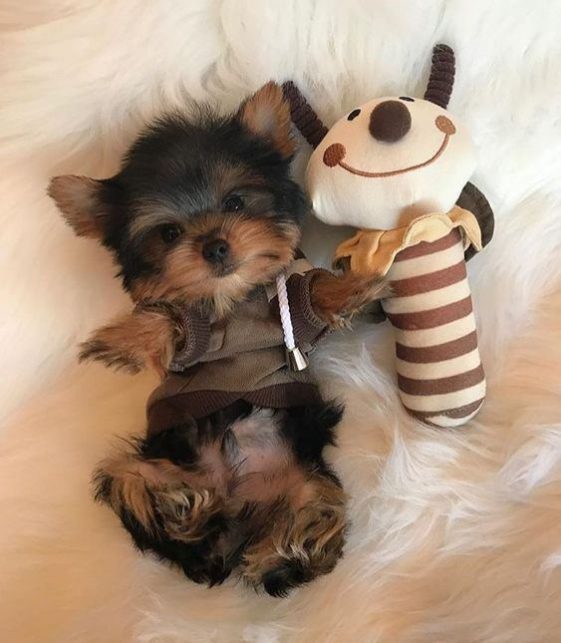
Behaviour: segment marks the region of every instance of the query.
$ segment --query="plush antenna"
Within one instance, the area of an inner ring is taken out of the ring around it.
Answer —
[[[327,133],[328,129],[323,123],[297,87],[292,81],[286,81],[282,87],[284,95],[290,106],[291,116],[293,122],[297,128],[312,147],[316,148]]]
[[[443,108],[447,107],[453,88],[455,73],[455,56],[453,51],[449,46],[442,44],[437,44],[433,50],[431,71],[424,99],[434,103]]]

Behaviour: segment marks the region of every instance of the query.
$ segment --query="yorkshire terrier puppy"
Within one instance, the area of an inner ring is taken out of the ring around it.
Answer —
[[[191,580],[213,585],[235,573],[252,586],[277,596],[332,570],[342,553],[346,526],[344,493],[337,478],[324,461],[323,449],[334,442],[334,430],[342,415],[342,406],[322,398],[309,370],[294,373],[287,369],[277,296],[271,286],[279,273],[285,272],[294,333],[301,347],[307,351],[328,329],[340,327],[364,305],[382,296],[382,285],[314,269],[298,254],[301,221],[309,206],[300,188],[290,177],[290,162],[296,145],[291,135],[290,110],[279,87],[271,82],[243,103],[237,113],[223,119],[207,114],[193,121],[176,114],[162,119],[145,131],[132,146],[116,176],[103,180],[74,176],[55,177],[48,190],[76,234],[95,238],[114,254],[124,286],[136,304],[135,310],[95,333],[84,345],[81,356],[135,372],[151,365],[163,378],[148,402],[148,434],[129,450],[103,461],[95,476],[96,496],[115,511],[137,546],[179,566]]]

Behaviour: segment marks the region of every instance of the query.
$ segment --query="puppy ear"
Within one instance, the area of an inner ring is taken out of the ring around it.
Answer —
[[[48,188],[48,194],[54,200],[66,221],[74,230],[77,235],[101,239],[103,236],[108,215],[108,209],[103,199],[104,182],[81,176],[67,175],[52,178]]]
[[[238,113],[238,118],[245,127],[254,134],[270,142],[284,158],[289,158],[295,152],[296,144],[291,131],[291,118],[289,102],[285,99],[281,86],[272,81],[265,85],[243,103]]]

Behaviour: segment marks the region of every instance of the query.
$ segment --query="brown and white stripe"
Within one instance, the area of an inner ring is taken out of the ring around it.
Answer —
[[[458,228],[433,242],[421,242],[398,253],[388,275],[394,295],[383,302],[383,307],[395,330],[398,383],[402,402],[409,412],[430,425],[441,427],[453,427],[463,425],[479,411],[485,397],[486,385],[477,342],[477,334],[465,264],[463,242]]]

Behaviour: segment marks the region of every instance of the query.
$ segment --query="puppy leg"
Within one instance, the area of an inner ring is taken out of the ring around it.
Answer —
[[[293,588],[332,570],[342,553],[346,523],[345,508],[345,495],[337,478],[324,463],[322,453],[325,446],[334,442],[334,429],[341,417],[342,409],[331,402],[311,407],[299,407],[278,412],[263,409],[257,410],[245,420],[232,426],[237,445],[237,451],[243,465],[238,472],[232,500],[245,503],[237,519],[244,527],[247,540],[240,567],[242,578],[255,589],[262,588],[271,595],[284,596]]]
[[[121,317],[109,325],[95,331],[91,337],[81,345],[80,360],[97,360],[117,369],[123,369],[135,374],[147,366],[153,366],[160,375],[165,372],[173,356],[175,347],[182,339],[183,332],[171,305],[167,305],[155,304],[140,306],[130,313]]]
[[[342,554],[346,529],[345,496],[343,490],[330,475],[310,471],[307,480],[290,494],[279,500],[273,505],[260,507],[250,520],[261,522],[261,527],[254,530],[257,536],[244,552],[241,574],[243,580],[256,589],[263,588],[270,596],[285,597],[292,589],[332,571]]]
[[[152,445],[150,440],[142,441],[136,450],[119,454],[102,462],[94,478],[97,499],[107,504],[114,510],[140,550],[149,550],[179,566],[187,576],[196,582],[212,584],[223,581],[229,574],[231,570],[221,554],[217,544],[226,528],[223,502],[215,488],[208,484],[204,473],[197,471],[196,454],[189,445],[189,437],[178,435],[192,433],[193,429],[189,427],[169,430],[158,436],[157,444]],[[166,440],[168,448],[172,451],[180,445],[186,447],[181,458],[175,456],[175,462],[165,457],[149,458],[148,453],[158,451],[162,456],[166,451]]]
[[[335,445],[336,440],[335,429],[341,420],[344,410],[342,405],[332,401],[308,406],[293,407],[286,410],[280,430],[288,443],[296,459],[301,463],[315,465],[319,463],[323,464],[323,452],[326,446]]]
[[[313,280],[311,284],[311,303],[316,313],[333,328],[345,327],[352,317],[368,304],[372,302],[386,297],[388,293],[386,283],[382,280],[370,277],[368,278],[349,272],[339,275],[321,271]]]

